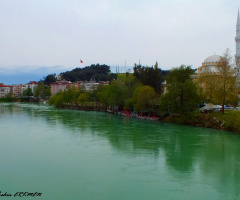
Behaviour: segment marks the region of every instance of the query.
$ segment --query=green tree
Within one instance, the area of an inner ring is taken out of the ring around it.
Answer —
[[[45,85],[49,85],[53,82],[56,82],[56,74],[51,74],[47,75],[48,76],[44,79],[44,83]]]
[[[46,86],[44,90],[44,95],[45,99],[46,97],[50,97],[51,95],[51,90],[50,86]]]
[[[125,76],[123,76],[122,75],[121,80],[123,84],[124,103],[125,110],[126,109],[134,108],[134,104],[133,99],[134,92],[136,88],[141,87],[143,86],[139,80],[132,74],[128,73],[126,73]]]
[[[36,87],[35,86],[34,95],[35,97],[39,97],[43,96],[44,90],[44,85],[43,81],[40,81]]]
[[[55,105],[56,107],[60,107],[66,105],[72,105],[77,104],[77,99],[80,93],[80,91],[75,88],[70,88],[66,91],[60,91],[56,94],[50,97],[49,102],[50,105]]]
[[[134,71],[134,76],[144,85],[148,85],[154,88],[155,91],[159,93],[162,93],[162,83],[164,80],[164,78],[162,74],[162,70],[158,68],[158,63],[156,62],[154,66],[150,67],[146,67],[139,65],[135,64],[133,69]]]
[[[35,87],[34,92],[34,96],[36,97],[43,98],[50,97],[51,95],[51,90],[50,86],[44,85],[44,82],[42,81],[37,84],[39,85]]]
[[[16,100],[13,95],[13,93],[11,90],[10,92],[6,94],[4,98],[5,98],[7,102],[12,102]]]
[[[56,107],[60,107],[64,105],[64,95],[60,93],[57,95],[56,95],[54,104]]]
[[[63,100],[65,104],[71,104],[69,105],[76,104],[77,104],[77,99],[80,93],[80,91],[78,89],[74,88],[69,88],[69,89],[63,92]]]
[[[27,96],[28,97],[33,96],[33,93],[31,88],[28,88],[23,91],[23,96]]]
[[[149,86],[144,86],[137,88],[134,93],[134,99],[133,97],[134,107],[134,111],[138,112],[139,111],[150,111],[153,105],[154,95],[155,97],[155,92],[153,88]]]
[[[56,107],[60,107],[64,105],[64,95],[62,91],[61,91],[56,94],[50,97],[49,102],[50,105],[55,105]]]
[[[101,96],[100,94],[103,90],[104,92],[105,87],[106,86],[101,84],[99,85],[98,86],[93,88],[92,90],[88,91],[88,97],[91,102],[95,102],[99,103],[100,101],[100,96]]]
[[[124,84],[120,81],[113,81],[110,85],[106,86],[104,90],[98,93],[99,99],[100,97],[100,102],[104,104],[104,105],[115,106],[123,106],[124,104],[124,88],[123,90]]]
[[[88,100],[88,95],[85,93],[83,93],[79,95],[77,99],[77,102],[81,104],[83,106]]]
[[[192,110],[200,103],[201,103],[201,98],[198,92],[199,88],[198,88],[196,83],[193,82],[192,77],[194,73],[190,66],[185,67],[187,66],[182,65],[181,67],[175,68],[172,69],[167,77],[167,92],[166,94],[162,96],[160,104],[162,108],[162,109],[166,110],[170,112],[182,113],[191,111]]]
[[[70,71],[68,71],[61,74],[63,74],[63,78],[66,80],[74,82],[77,81],[88,81],[92,80],[99,81],[111,81],[115,79],[116,79],[117,75],[116,74],[112,74],[110,70],[110,66],[108,66],[104,64],[103,65],[97,64],[92,64],[91,66],[87,66],[83,68],[76,68]]]

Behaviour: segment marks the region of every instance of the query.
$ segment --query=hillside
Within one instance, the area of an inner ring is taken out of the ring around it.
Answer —
[[[65,80],[74,82],[79,81],[88,81],[92,80],[99,81],[111,81],[117,78],[117,75],[112,73],[111,74],[110,68],[111,67],[104,64],[103,65],[97,64],[93,64],[90,66],[88,66],[84,68],[76,68],[70,71],[64,72],[63,71],[62,75]]]

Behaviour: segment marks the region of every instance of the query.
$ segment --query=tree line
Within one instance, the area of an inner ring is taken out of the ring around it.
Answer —
[[[227,50],[222,57],[218,64],[218,72],[209,72],[198,74],[189,66],[182,65],[172,69],[166,73],[158,67],[157,61],[154,66],[150,67],[134,64],[133,73],[127,73],[123,76],[119,77],[106,86],[101,85],[89,91],[85,91],[80,89],[70,89],[67,91],[63,91],[51,97],[49,102],[59,107],[66,105],[88,105],[91,103],[95,103],[92,105],[99,105],[122,108],[134,111],[134,112],[163,113],[180,113],[192,112],[204,102],[207,103],[222,104],[224,113],[224,104],[238,105],[238,91],[235,71],[231,65],[229,52]],[[162,84],[166,79],[166,85]],[[163,91],[167,89],[167,93]]]
[[[117,78],[117,75],[112,73],[111,74],[110,68],[108,65],[102,64],[104,65],[96,64],[92,64],[91,66],[87,66],[83,68],[76,68],[70,71],[69,71],[62,73],[63,78],[68,81],[74,82],[79,81],[87,81],[94,80],[98,82],[101,81],[111,81]]]
[[[98,64],[92,64],[92,65],[84,67],[85,68],[76,68],[70,71],[62,72],[61,74],[63,79],[67,81],[75,82],[80,81],[89,81],[93,80],[97,82],[104,81],[109,81],[116,80],[117,78],[117,74],[111,73],[110,68],[110,66],[103,64],[102,65]],[[43,81],[45,85],[49,85],[53,82],[56,82],[57,80],[56,74],[49,74],[42,80],[40,81]]]
[[[86,91],[72,88],[67,91],[62,91],[51,97],[49,103],[59,107],[66,105],[89,105],[90,101],[95,103],[93,105],[100,104],[104,106],[123,108],[137,112],[146,112],[158,114],[160,111],[169,112],[181,112],[190,111],[199,104],[200,104],[202,100],[198,92],[197,84],[193,81],[191,76],[194,74],[194,70],[191,69],[191,67],[181,66],[178,68],[172,69],[166,77],[163,73],[161,69],[159,69],[156,62],[155,66],[149,67],[134,64],[134,74],[128,73],[120,78],[111,82],[110,85],[105,86],[101,85],[95,88],[90,91]],[[163,95],[164,87],[163,82],[166,78],[167,84],[168,92]]]

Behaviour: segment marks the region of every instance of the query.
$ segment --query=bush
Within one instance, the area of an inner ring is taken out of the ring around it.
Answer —
[[[61,107],[64,103],[63,93],[61,92],[58,93],[50,97],[49,102],[50,105],[55,105],[57,107]]]
[[[184,124],[193,125],[195,123],[196,119],[196,114],[198,113],[194,112],[189,112],[184,114],[178,115],[180,116],[176,118],[176,122],[180,124]]]

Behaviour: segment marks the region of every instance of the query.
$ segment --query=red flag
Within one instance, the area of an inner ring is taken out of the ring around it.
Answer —
[[[80,58],[80,63],[84,63],[83,62]]]

